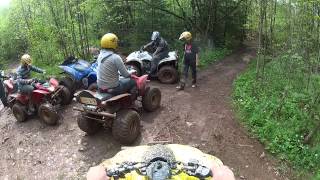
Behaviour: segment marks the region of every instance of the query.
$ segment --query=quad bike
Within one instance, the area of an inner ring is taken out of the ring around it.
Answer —
[[[9,105],[8,99],[9,95],[14,93],[17,92],[17,86],[15,82],[16,76],[17,75],[12,73],[8,75],[5,75],[4,71],[0,71],[0,99],[5,108],[6,107],[10,106]]]
[[[116,96],[112,96],[111,94],[94,92],[87,90],[82,91],[75,94],[77,101],[82,104],[82,108],[78,108],[74,107],[74,110],[82,112],[78,116],[77,120],[79,128],[88,134],[91,135],[97,132],[101,127],[110,128],[112,129],[112,133],[115,139],[119,140],[123,144],[129,144],[133,143],[140,133],[140,116],[138,113],[138,109],[135,105],[135,101],[138,99],[142,101],[142,105],[145,110],[151,112],[159,108],[161,100],[161,93],[159,89],[150,87],[147,86],[147,80],[148,76],[146,75],[139,77],[132,75],[132,77],[136,82],[137,88],[128,93],[123,94]]]
[[[32,84],[34,88],[30,98],[26,95],[19,93],[21,92],[10,94],[8,98],[9,107],[11,107],[13,114],[18,122],[22,122],[27,120],[28,116],[33,115],[37,112],[40,119],[44,121],[47,125],[54,125],[57,123],[59,116],[57,112],[58,108],[62,105],[65,105],[69,103],[68,97],[72,96],[71,95],[69,89],[64,86],[59,84],[58,80],[51,78],[49,82],[41,83],[34,79]],[[30,109],[30,100],[32,103],[34,108]],[[13,85],[9,85],[8,87],[13,87]]]
[[[113,179],[120,179],[127,180],[125,179],[156,180],[165,180],[169,179],[180,180],[189,180],[206,179],[211,180],[213,175],[210,167],[215,164],[222,167],[223,163],[219,159],[211,155],[206,154],[195,148],[186,145],[170,144],[168,145],[140,146],[128,148],[119,152],[113,157],[103,162],[101,165],[106,168],[107,175]]]
[[[96,61],[92,62],[94,63],[88,63],[90,62],[84,60],[73,58],[75,57],[69,57],[58,67],[63,70],[64,77],[61,79],[60,84],[64,85],[64,86],[68,87],[72,94],[74,94],[75,90],[80,88],[87,89],[91,89],[90,85],[95,86],[97,79],[97,67],[98,65]],[[72,98],[68,99],[71,100]]]
[[[176,51],[171,51],[173,52],[169,52],[168,57],[164,58],[165,59],[160,60],[157,71],[157,75],[158,79],[161,83],[170,84],[175,83],[177,82],[179,77],[178,70],[178,56]],[[147,51],[145,51],[139,50],[141,51],[136,51],[131,53],[126,59],[126,66],[129,68],[135,69],[137,71],[137,75],[140,76],[144,74],[150,74],[151,66],[152,55]]]

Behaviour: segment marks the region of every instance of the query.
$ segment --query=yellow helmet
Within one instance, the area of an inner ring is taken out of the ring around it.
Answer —
[[[32,64],[32,60],[30,55],[28,54],[24,54],[21,58],[21,64],[27,65],[31,65]]]
[[[115,34],[111,33],[108,33],[104,35],[101,39],[101,46],[102,48],[111,49],[116,49],[118,46],[118,38]]]
[[[190,32],[186,31],[184,32],[180,35],[179,40],[185,40],[190,41],[192,38],[192,34]]]

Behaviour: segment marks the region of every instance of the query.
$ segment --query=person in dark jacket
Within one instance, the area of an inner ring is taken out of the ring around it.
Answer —
[[[18,85],[18,91],[22,94],[29,96],[29,98],[31,98],[31,94],[35,88],[31,85],[33,81],[31,78],[31,72],[43,73],[44,75],[45,71],[37,67],[32,65],[32,60],[30,55],[26,54],[24,54],[21,58],[21,64],[20,66],[17,70],[17,79],[16,81]],[[30,100],[29,103],[28,113],[33,113],[35,110]]]
[[[159,32],[158,31],[154,31],[152,34],[151,38],[151,42],[146,45],[142,47],[142,51],[143,50],[150,48],[153,50],[154,50],[152,57],[153,57],[151,63],[150,77],[156,77],[157,75],[157,71],[158,65],[160,61],[161,60],[167,57],[169,52],[168,45],[167,41],[161,37]]]
[[[183,78],[182,78],[179,86],[177,86],[177,89],[182,90],[184,89],[187,78],[188,80],[188,74],[190,68],[192,72],[192,88],[194,88],[198,85],[196,85],[197,77],[197,67],[199,64],[199,48],[192,40],[192,35],[191,33],[186,31],[181,34],[179,40],[185,41],[184,42],[184,59]]]

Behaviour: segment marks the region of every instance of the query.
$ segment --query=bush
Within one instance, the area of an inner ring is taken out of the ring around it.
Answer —
[[[293,70],[283,67],[288,62],[289,58],[281,58],[268,63],[265,70],[264,80],[256,81],[256,76],[254,64],[251,65],[248,71],[244,73],[235,81],[233,94],[234,102],[239,111],[239,114],[243,122],[253,134],[257,136],[270,152],[275,154],[281,159],[292,163],[293,166],[302,170],[307,170],[313,172],[320,169],[320,137],[319,133],[316,134],[309,145],[304,143],[304,137],[318,125],[319,107],[319,102],[314,100],[319,90],[320,84],[318,80],[319,76],[311,77],[308,81],[311,85],[306,87],[307,77],[302,66],[296,66],[302,68],[295,68],[293,72],[286,72]],[[291,65],[296,65],[294,61],[290,59]]]

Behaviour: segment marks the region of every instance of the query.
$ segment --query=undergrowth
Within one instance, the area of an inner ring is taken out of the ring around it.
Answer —
[[[261,142],[265,144],[266,149],[275,154],[283,161],[288,162],[302,174],[305,172],[314,174],[314,179],[320,179],[320,132],[316,133],[308,144],[304,143],[305,137],[319,125],[319,121],[320,106],[318,97],[320,93],[320,74],[307,75],[304,67],[292,59],[283,57],[274,60],[267,64],[263,78],[259,77],[259,81],[256,80],[255,62],[253,62],[247,72],[243,73],[234,83],[233,99],[242,121],[253,134],[258,137]]]

